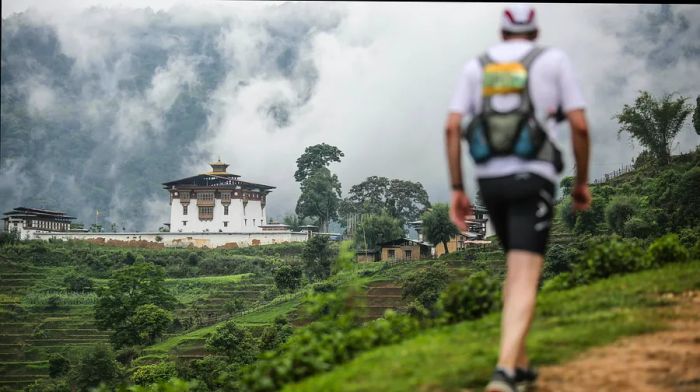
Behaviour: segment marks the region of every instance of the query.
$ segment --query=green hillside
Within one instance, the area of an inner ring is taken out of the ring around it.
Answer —
[[[565,291],[541,294],[538,301],[538,311],[529,342],[528,349],[536,365],[559,363],[592,346],[609,343],[621,336],[650,332],[662,328],[673,315],[669,308],[673,300],[662,298],[662,293],[679,293],[689,290],[700,290],[700,260],[686,264],[674,264],[659,270],[649,271],[612,278],[589,285]],[[497,357],[500,315],[494,313],[481,319],[430,330],[404,342],[368,352],[330,372],[287,387],[283,391],[407,391],[426,390],[457,391],[465,387],[483,387],[490,376]]]

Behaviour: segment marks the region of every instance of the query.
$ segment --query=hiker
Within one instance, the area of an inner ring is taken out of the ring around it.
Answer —
[[[514,5],[505,7],[502,15],[501,30],[503,41],[489,48],[484,54],[466,62],[450,104],[446,130],[446,141],[450,179],[452,188],[450,218],[460,231],[466,231],[465,219],[472,208],[463,186],[460,138],[465,136],[471,157],[475,162],[475,174],[484,204],[506,254],[507,273],[503,289],[503,307],[499,356],[491,381],[485,389],[490,392],[515,392],[517,387],[525,388],[535,382],[537,374],[529,363],[525,348],[525,342],[534,313],[537,289],[553,215],[553,201],[563,164],[560,150],[556,143],[556,124],[568,119],[572,132],[572,141],[576,164],[576,180],[572,190],[573,208],[580,211],[590,208],[591,198],[588,183],[589,140],[587,123],[584,112],[585,103],[570,61],[564,51],[535,45],[538,31],[534,8],[524,5]],[[471,120],[462,133],[462,119],[466,116]]]

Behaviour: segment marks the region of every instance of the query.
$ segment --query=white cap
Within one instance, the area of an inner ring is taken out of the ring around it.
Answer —
[[[504,10],[502,15],[501,30],[512,33],[526,33],[534,31],[538,29],[536,21],[535,12],[533,7],[526,5],[519,4],[507,6]]]

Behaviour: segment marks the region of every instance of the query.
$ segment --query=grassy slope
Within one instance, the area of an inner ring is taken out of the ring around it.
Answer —
[[[670,265],[665,268],[616,277],[567,291],[544,293],[539,297],[538,312],[528,344],[529,351],[536,365],[561,362],[589,347],[609,343],[621,336],[650,332],[664,327],[668,302],[659,299],[659,293],[700,289],[700,260],[691,263]],[[429,330],[416,337],[396,345],[380,348],[361,355],[349,363],[331,372],[311,378],[299,384],[287,386],[284,391],[405,391],[428,390],[457,391],[464,387],[482,387],[489,376],[496,359],[500,317],[496,312],[480,320]]]

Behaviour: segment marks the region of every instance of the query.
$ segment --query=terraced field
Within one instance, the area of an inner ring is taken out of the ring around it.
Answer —
[[[109,341],[109,331],[99,331],[95,325],[93,304],[96,299],[95,293],[76,294],[66,293],[60,285],[61,277],[54,268],[42,268],[3,262],[0,266],[0,374],[0,390],[20,390],[39,379],[48,377],[48,356],[55,352],[65,353],[72,350]],[[263,292],[270,287],[270,283],[254,279],[248,275],[231,275],[166,280],[166,284],[182,305],[174,312],[184,328],[200,328],[212,325],[230,317],[224,305],[235,296],[241,299],[245,308],[257,307],[264,301]],[[178,349],[177,353],[182,356],[201,357],[204,340],[199,338]],[[54,296],[60,298],[58,306],[49,306],[48,299]],[[179,332],[166,335],[164,339],[183,334]],[[94,280],[97,286],[105,284],[106,280]]]
[[[50,283],[50,271],[39,268],[9,264],[2,264],[0,276],[0,337],[0,387],[12,390],[20,389],[38,379],[48,377],[48,355],[53,352],[64,352],[68,349],[108,341],[108,332],[96,330],[91,304],[71,304],[73,301],[55,306],[27,303],[26,299],[32,292],[33,287]]]

